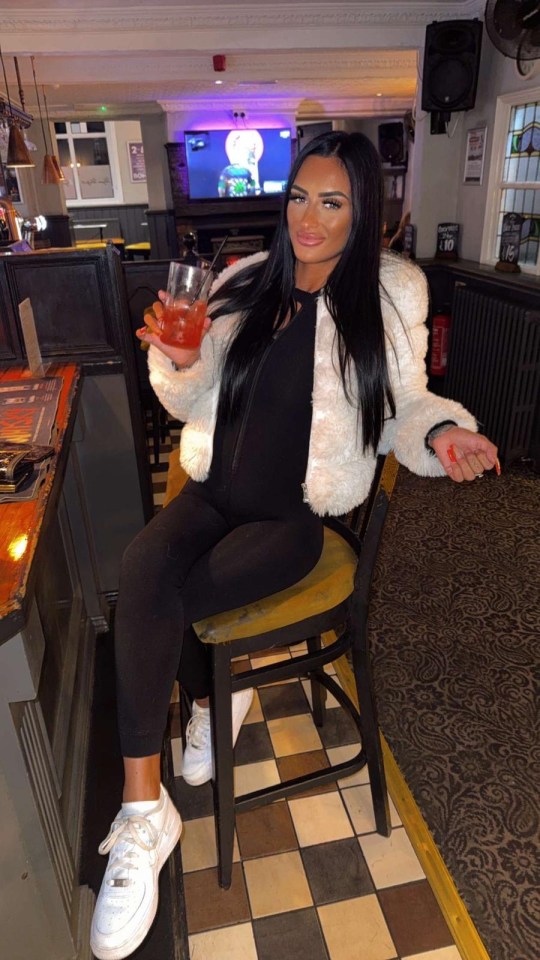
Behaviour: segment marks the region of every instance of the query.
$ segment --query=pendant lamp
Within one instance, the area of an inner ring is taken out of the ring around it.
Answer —
[[[51,151],[50,158],[55,169],[59,179],[55,182],[65,182],[65,177],[58,158],[52,149],[52,137],[50,131],[50,121],[48,111],[48,106],[44,86],[42,86],[42,92],[46,115],[47,123],[47,127],[51,141]]]
[[[10,123],[10,128],[7,153],[6,166],[12,168],[30,168],[35,166],[28,151],[21,128],[20,128],[13,119]]]
[[[34,83],[41,126],[44,144],[46,153],[43,160],[43,164],[41,182],[44,184],[58,184],[63,181],[51,155],[48,151],[48,142],[45,131],[37,82],[34,61],[34,57],[31,55],[31,60]]]
[[[25,143],[22,131],[14,115],[11,103],[4,61],[2,51],[0,46],[0,59],[2,66],[10,114],[8,121],[10,132],[9,131],[8,149],[6,162],[6,166],[14,168],[25,168],[34,167],[35,165],[31,158]]]

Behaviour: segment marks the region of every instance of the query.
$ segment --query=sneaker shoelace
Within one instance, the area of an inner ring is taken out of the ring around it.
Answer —
[[[116,819],[112,824],[108,835],[100,844],[98,849],[100,854],[104,855],[111,852],[111,856],[107,870],[107,884],[112,887],[127,887],[132,881],[130,871],[137,869],[138,848],[142,849],[145,853],[149,853],[156,848],[158,839],[158,832],[147,818],[137,815]]]
[[[211,736],[210,717],[209,712],[205,713],[194,713],[191,717],[186,728],[186,743],[190,746],[199,750],[203,750],[207,748]]]

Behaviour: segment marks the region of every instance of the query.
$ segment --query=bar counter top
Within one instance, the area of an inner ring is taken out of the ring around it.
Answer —
[[[61,485],[54,482],[63,471],[69,447],[68,440],[74,425],[80,382],[80,372],[77,364],[50,364],[46,372],[47,377],[61,377],[63,382],[56,415],[55,434],[50,444],[56,448],[48,472],[36,498],[28,501],[0,503],[0,644],[8,639],[22,625],[34,561],[38,552],[40,539],[54,506],[55,493]],[[20,366],[0,370],[0,382],[29,378],[29,372]]]

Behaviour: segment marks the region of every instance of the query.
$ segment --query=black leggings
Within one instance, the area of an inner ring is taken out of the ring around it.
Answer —
[[[144,757],[160,752],[172,688],[176,676],[192,697],[203,699],[209,692],[208,660],[204,646],[197,638],[190,624],[211,615],[249,603],[289,586],[307,574],[317,562],[322,549],[323,529],[321,520],[306,509],[289,518],[257,520],[233,526],[211,502],[196,493],[198,484],[190,485],[150,522],[127,548],[121,567],[119,597],[115,620],[115,646],[120,740],[123,756]]]

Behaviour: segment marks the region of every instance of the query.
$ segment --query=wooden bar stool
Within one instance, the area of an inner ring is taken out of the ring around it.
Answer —
[[[391,831],[388,800],[370,663],[367,626],[370,585],[381,535],[398,469],[395,457],[378,457],[376,473],[365,508],[354,511],[349,525],[332,518],[325,518],[324,545],[321,557],[315,568],[302,580],[287,589],[249,605],[197,622],[194,627],[201,641],[207,645],[211,658],[212,687],[210,696],[215,767],[214,784],[219,884],[227,889],[231,882],[235,814],[353,774],[367,763],[377,832],[388,837]],[[231,701],[232,693],[245,688],[306,676],[311,681],[314,722],[321,727],[324,722],[326,691],[330,691],[355,722],[360,735],[361,748],[353,759],[235,798],[234,794]],[[307,653],[273,664],[236,673],[232,673],[232,660],[238,656],[300,643],[307,640]],[[361,716],[349,697],[323,667],[348,653],[352,654],[352,666]],[[176,480],[168,486],[166,502],[178,487],[180,476],[177,471]]]

